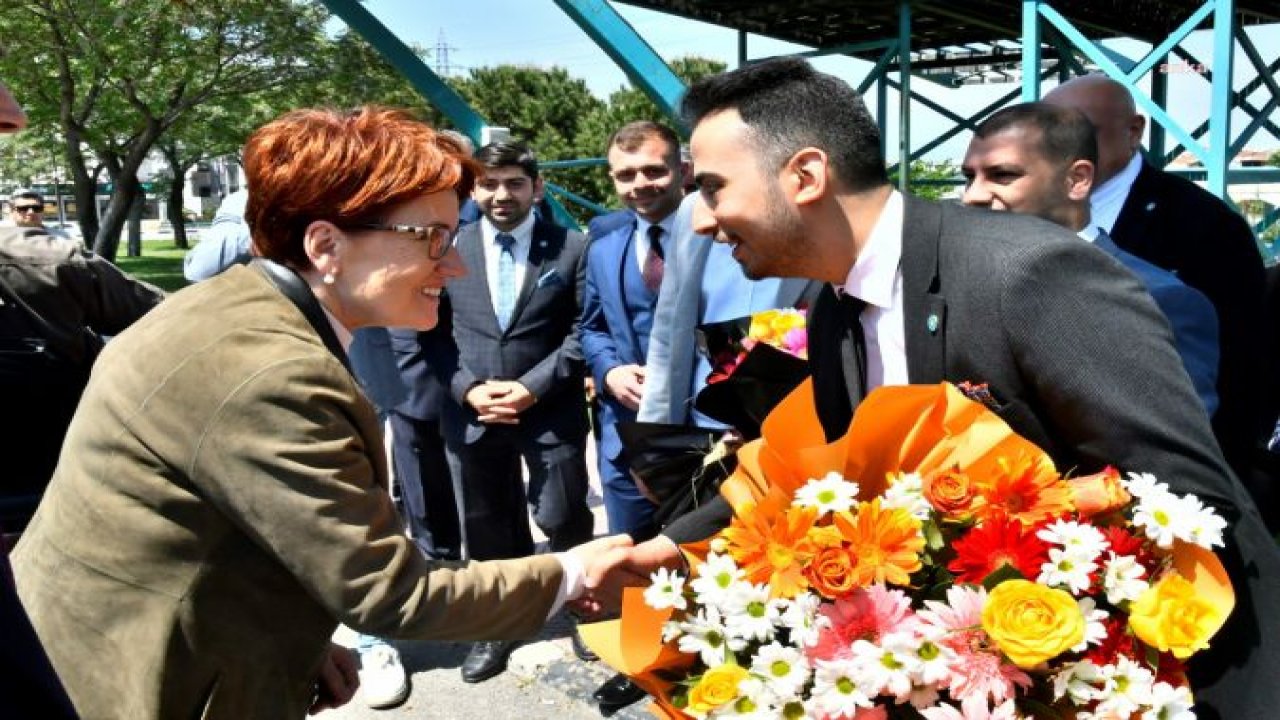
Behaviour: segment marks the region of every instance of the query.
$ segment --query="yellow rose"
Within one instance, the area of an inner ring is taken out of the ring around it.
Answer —
[[[1130,608],[1129,623],[1137,637],[1147,644],[1160,650],[1171,652],[1179,659],[1186,659],[1196,652],[1209,646],[1208,640],[1221,624],[1221,618],[1214,605],[1198,595],[1192,583],[1175,572],[1166,575],[1142,593]]]
[[[1029,669],[1060,654],[1084,639],[1085,618],[1070,593],[1025,580],[1015,579],[998,584],[991,592],[982,613],[982,626],[998,647],[1014,664],[1023,669]]]
[[[747,670],[734,664],[725,664],[708,670],[689,692],[687,710],[699,716],[703,716],[737,698],[739,683],[748,676]]]

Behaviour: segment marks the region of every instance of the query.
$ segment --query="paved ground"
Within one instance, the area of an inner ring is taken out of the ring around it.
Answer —
[[[404,705],[384,711],[366,708],[359,693],[348,706],[316,716],[322,720],[450,720],[459,719],[582,720],[601,717],[589,695],[614,672],[600,662],[582,663],[573,654],[569,637],[570,624],[563,614],[552,619],[539,636],[513,652],[509,670],[496,678],[474,685],[461,682],[459,669],[470,647],[467,643],[397,642],[406,671],[411,675],[412,693]],[[597,535],[607,532],[592,448],[589,444],[587,460],[592,484],[590,503],[596,519]],[[643,701],[612,716],[620,720],[639,720],[650,717]],[[341,628],[334,640],[349,646],[354,644],[351,632]]]

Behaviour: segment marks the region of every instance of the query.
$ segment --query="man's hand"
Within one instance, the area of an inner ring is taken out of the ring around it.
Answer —
[[[519,424],[518,411],[511,407],[511,384],[520,384],[490,380],[474,386],[464,395],[464,400],[476,411],[480,422],[494,424]]]
[[[340,645],[331,643],[328,652],[321,666],[316,682],[315,698],[307,714],[314,715],[326,710],[340,707],[352,699],[360,684],[355,655],[352,651]]]
[[[617,535],[598,539],[578,546],[570,550],[582,560],[586,575],[583,596],[569,603],[572,610],[580,615],[597,616],[604,607],[615,608],[620,607],[622,587],[644,583],[648,578],[634,577],[626,566],[632,541],[628,535]]]
[[[490,381],[491,384],[497,385],[505,390],[504,400],[503,404],[517,414],[526,410],[535,404],[536,398],[524,385],[517,381]]]
[[[646,372],[644,367],[635,364],[617,366],[609,370],[605,376],[605,382],[608,392],[626,407],[634,411],[638,411],[642,396]]]

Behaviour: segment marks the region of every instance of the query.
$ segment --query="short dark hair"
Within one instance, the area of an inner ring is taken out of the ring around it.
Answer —
[[[724,110],[736,110],[751,130],[765,161],[779,169],[794,153],[806,147],[817,147],[827,153],[836,177],[853,192],[868,190],[888,183],[879,130],[858,93],[840,78],[816,71],[806,60],[780,57],[700,80],[688,90],[682,102],[682,114],[691,128],[709,115]]]
[[[24,199],[35,200],[43,204],[44,199],[41,193],[32,189],[23,188],[14,191],[11,196],[11,201],[15,202],[20,199]]]
[[[537,158],[533,150],[525,143],[514,141],[497,141],[485,145],[475,153],[474,158],[479,164],[487,168],[496,168],[518,166],[530,179],[537,179],[539,175]]]
[[[605,148],[606,155],[612,148],[617,147],[625,151],[633,151],[648,139],[657,139],[663,141],[669,148],[669,158],[678,163],[680,158],[680,140],[675,131],[666,125],[647,120],[642,120],[629,123],[619,128],[610,136]]]
[[[1078,160],[1087,160],[1096,166],[1098,162],[1098,148],[1095,129],[1087,117],[1078,109],[1060,106],[1040,101],[1022,103],[1004,108],[992,114],[977,126],[974,133],[976,138],[985,139],[1011,129],[1029,128],[1039,130],[1036,150],[1047,160],[1057,166],[1062,167]]]

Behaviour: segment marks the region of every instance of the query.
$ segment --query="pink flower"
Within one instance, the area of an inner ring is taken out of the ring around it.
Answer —
[[[782,348],[790,354],[800,358],[807,358],[807,328],[803,327],[797,327],[786,332],[782,339]]]
[[[811,660],[852,659],[851,645],[858,640],[879,641],[883,636],[893,633],[911,633],[918,626],[919,620],[911,610],[910,601],[904,592],[878,584],[852,592],[850,596],[822,606],[819,612],[829,620],[829,625],[820,631],[817,643],[806,651]]]
[[[981,614],[988,594],[982,587],[955,585],[947,590],[947,602],[926,601],[926,608],[917,615],[922,622],[940,632],[943,642],[957,654],[949,667],[950,676],[945,685],[953,697],[967,706],[972,703],[984,705],[988,702],[1001,702],[1013,698],[1017,687],[1029,688],[1033,682],[1027,674],[1015,666],[1004,662],[991,640],[981,628]]]
[[[984,701],[975,701],[971,699],[963,702],[960,710],[949,704],[940,704],[932,708],[923,709],[919,712],[928,720],[1018,720],[1019,716],[1013,701],[1009,699],[993,709]]]

